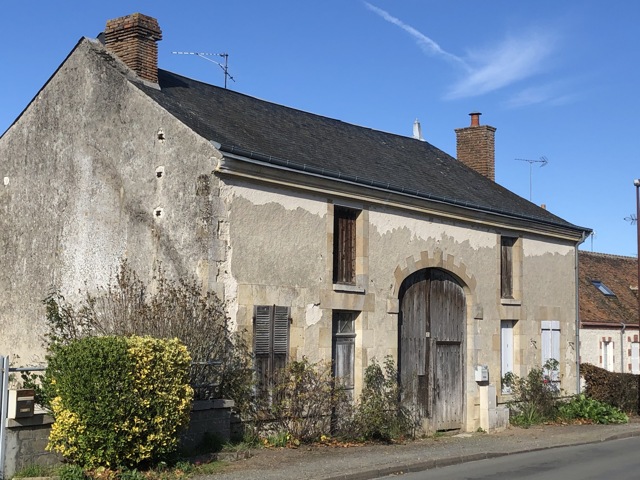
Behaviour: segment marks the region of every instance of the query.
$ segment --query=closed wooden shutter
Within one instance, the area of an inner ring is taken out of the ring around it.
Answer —
[[[289,341],[290,307],[268,305],[254,306],[254,346],[255,366],[259,391],[264,391],[272,384],[274,376],[277,370],[285,367],[288,359]]]
[[[334,266],[334,283],[355,284],[356,242],[356,220],[359,212],[355,210],[342,207],[334,207],[334,250],[333,254]]]
[[[287,360],[289,348],[289,325],[290,311],[289,307],[274,306],[273,329],[273,343],[272,347],[273,353],[273,373],[278,370],[285,367]]]
[[[513,298],[513,248],[516,238],[502,237],[501,240],[501,298]]]

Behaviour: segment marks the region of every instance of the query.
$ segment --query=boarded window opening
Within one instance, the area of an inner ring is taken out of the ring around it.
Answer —
[[[360,211],[344,207],[337,206],[334,208],[333,263],[333,282],[338,283],[355,285],[356,281],[356,220]]]

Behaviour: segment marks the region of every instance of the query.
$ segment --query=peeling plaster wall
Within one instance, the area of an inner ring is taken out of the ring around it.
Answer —
[[[42,336],[44,332],[44,310],[42,301],[52,288],[57,288],[69,300],[76,298],[78,290],[103,285],[111,279],[122,258],[127,258],[143,280],[149,280],[155,262],[161,262],[169,275],[197,275],[205,286],[215,287],[219,264],[225,261],[226,245],[218,236],[219,223],[225,221],[225,213],[218,199],[218,180],[211,175],[216,152],[210,144],[194,134],[124,78],[121,65],[109,58],[105,59],[102,47],[88,40],[83,40],[10,129],[0,139],[1,177],[9,177],[9,184],[0,187],[0,290],[0,352],[12,355],[18,364],[30,364],[42,360]],[[157,176],[157,167],[164,167],[162,178]]]
[[[360,311],[356,321],[356,392],[361,386],[363,369],[373,359],[397,354],[398,289],[403,279],[418,269],[436,267],[452,272],[463,285],[467,296],[466,379],[468,428],[476,428],[478,421],[479,390],[473,374],[475,365],[489,365],[491,382],[500,390],[501,364],[500,330],[501,320],[516,320],[514,361],[517,374],[527,374],[529,367],[541,365],[540,338],[542,320],[559,320],[562,326],[563,388],[571,392],[575,387],[575,307],[574,248],[569,243],[522,236],[518,253],[521,297],[515,300],[501,300],[500,295],[500,235],[517,236],[517,232],[467,224],[348,200],[301,194],[286,189],[224,178],[223,196],[229,209],[230,270],[238,288],[237,322],[239,327],[252,331],[253,305],[278,304],[292,307],[291,356],[299,359],[303,356],[316,360],[331,358],[331,313],[333,308]],[[361,209],[366,219],[362,266],[364,282],[361,293],[340,292],[331,284],[332,210],[333,202]]]

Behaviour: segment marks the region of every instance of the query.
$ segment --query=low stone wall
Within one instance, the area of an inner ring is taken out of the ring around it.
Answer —
[[[193,402],[190,422],[186,432],[181,435],[180,444],[183,451],[187,453],[201,449],[205,449],[213,441],[224,443],[231,441],[231,411],[235,403],[230,400],[202,400]]]
[[[31,465],[51,466],[61,463],[62,458],[58,455],[45,450],[53,418],[45,414],[37,414],[31,417],[8,420],[6,435],[6,451],[4,473],[4,478],[10,478],[17,472]],[[214,439],[218,442],[228,442],[231,438],[231,410],[234,405],[233,401],[225,400],[215,400],[211,401],[195,401],[192,407],[190,423],[186,432],[181,435],[180,442],[181,448],[186,453],[195,452],[199,449],[206,449]]]
[[[4,472],[4,478],[10,478],[17,472],[28,466],[35,465],[48,466],[57,464],[61,462],[61,456],[45,450],[53,418],[45,414],[37,414],[31,417],[8,420],[6,432],[6,450]]]

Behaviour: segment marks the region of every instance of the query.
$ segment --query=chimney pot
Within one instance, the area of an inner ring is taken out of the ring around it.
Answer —
[[[471,125],[468,127],[455,129],[457,140],[457,159],[469,167],[493,181],[495,181],[495,134],[496,128],[488,125],[480,125],[479,120],[480,112],[474,112],[469,114],[471,117]]]

